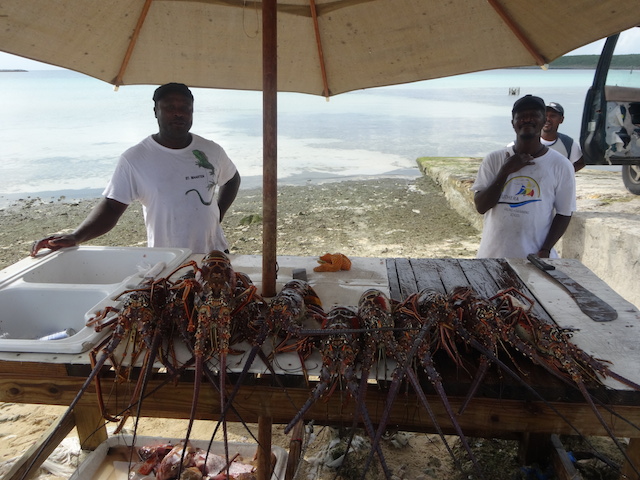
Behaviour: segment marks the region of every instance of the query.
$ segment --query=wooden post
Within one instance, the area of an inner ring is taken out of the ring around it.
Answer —
[[[258,467],[257,472],[258,480],[269,480],[271,476],[272,468],[271,454],[272,418],[269,416],[261,415],[258,420]]]
[[[519,462],[523,465],[528,465],[539,462],[548,457],[551,447],[549,434],[540,433],[522,432],[519,446],[518,457]]]
[[[569,457],[557,434],[551,434],[550,439],[552,446],[551,458],[554,466],[554,472],[558,480],[582,480],[582,477],[576,469]]]
[[[276,251],[277,241],[276,237],[277,221],[277,23],[276,0],[265,0],[262,7],[263,23],[263,220],[262,295],[266,297],[273,297],[276,292]]]
[[[107,433],[104,419],[99,409],[91,404],[84,405],[78,404],[73,411],[80,445],[83,450],[94,450],[103,442],[107,440]]]
[[[628,446],[626,452],[636,469],[640,469],[640,438],[631,438]],[[622,478],[633,480],[640,480],[640,476],[636,472],[632,466],[628,461],[625,461],[622,471]]]
[[[285,475],[285,480],[292,480],[297,470],[298,464],[300,460],[304,430],[304,420],[299,420],[292,429],[288,458]]]

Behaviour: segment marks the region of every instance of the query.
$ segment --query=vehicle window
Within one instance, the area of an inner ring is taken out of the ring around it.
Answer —
[[[637,34],[631,31],[625,31],[620,33],[614,52],[614,57],[607,75],[606,85],[609,86],[640,88],[640,65],[637,65],[635,61],[630,61],[630,54],[640,54],[640,45],[638,45]],[[639,27],[634,30],[640,30]]]

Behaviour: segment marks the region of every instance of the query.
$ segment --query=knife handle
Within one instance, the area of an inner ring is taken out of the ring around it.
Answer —
[[[531,263],[541,270],[546,271],[555,269],[555,266],[549,264],[540,259],[539,257],[533,254],[528,254],[527,258]]]

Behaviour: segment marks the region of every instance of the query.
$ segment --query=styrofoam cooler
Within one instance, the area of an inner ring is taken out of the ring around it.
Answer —
[[[94,347],[109,331],[97,332],[91,327],[86,327],[86,321],[108,306],[117,307],[121,302],[116,297],[124,291],[139,285],[151,269],[156,274],[168,273],[183,263],[192,252],[188,249],[151,248],[141,247],[103,247],[79,246],[26,258],[0,271],[0,352],[65,353],[82,353]]]
[[[74,473],[69,480],[128,480],[129,462],[118,462],[101,469],[110,448],[117,446],[131,446],[134,437],[130,435],[118,435],[110,437],[104,442],[86,458]],[[282,447],[272,446],[272,452],[276,458],[276,464],[270,480],[281,480],[285,478],[286,466],[288,458],[288,454]],[[228,447],[230,457],[238,453],[245,459],[252,459],[256,452],[257,444],[251,443],[229,442]],[[135,439],[135,447],[170,443],[174,445],[182,441],[174,438],[140,436]],[[212,442],[210,450],[213,454],[224,455],[224,444],[220,442]],[[193,446],[205,450],[209,447],[210,440],[189,440]]]

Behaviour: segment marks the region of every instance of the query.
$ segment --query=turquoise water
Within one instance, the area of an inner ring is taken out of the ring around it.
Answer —
[[[482,156],[514,139],[510,119],[511,106],[517,97],[509,95],[509,88],[519,88],[519,95],[531,93],[562,104],[566,111],[562,132],[578,137],[585,94],[592,81],[593,70],[559,70],[520,69],[488,71],[403,85],[357,91],[333,97],[327,102],[323,97],[281,92],[278,97],[278,169],[280,181],[302,182],[327,178],[385,174],[415,168],[415,158],[423,156]],[[0,88],[4,110],[0,127],[0,199],[39,195],[84,197],[99,194],[109,178],[120,153],[157,129],[151,98],[154,86],[125,86],[115,93],[112,86],[80,74],[62,70],[44,70],[21,73],[0,73]],[[223,146],[239,168],[245,187],[260,185],[262,170],[262,93],[208,89],[194,89],[195,105],[193,132],[215,140]]]

